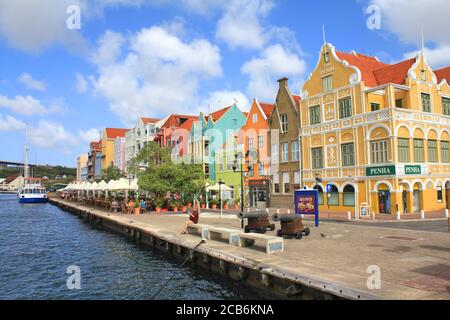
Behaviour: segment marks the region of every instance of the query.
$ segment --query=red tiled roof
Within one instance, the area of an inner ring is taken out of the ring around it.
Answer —
[[[207,116],[207,118],[212,117],[213,120],[216,121],[220,119],[231,107],[232,106],[228,106],[228,107],[223,108],[211,113],[211,114]]]
[[[107,139],[115,139],[118,137],[124,137],[126,132],[130,129],[116,128],[105,128],[106,136]]]
[[[295,102],[298,103],[301,99],[302,98],[298,95],[292,95]]]
[[[374,71],[374,74],[378,85],[381,85],[389,83],[400,84],[405,84],[406,79],[408,71],[411,67],[417,60],[413,58],[401,62],[384,67]]]
[[[162,128],[178,127],[183,121],[184,119],[184,121],[192,119],[198,119],[198,117],[190,115],[172,114],[171,114],[162,126]]]
[[[375,87],[379,85],[375,76],[374,73],[375,70],[380,69],[388,65],[379,61],[375,58],[357,53],[353,53],[349,54],[343,52],[335,51],[339,59],[347,61],[351,65],[357,67],[361,72],[361,76],[366,86]]]
[[[145,117],[141,118],[141,119],[144,124],[155,123],[159,121],[161,119],[153,118],[148,118]]]
[[[433,70],[436,76],[438,84],[443,80],[444,80],[445,78],[450,85],[450,66],[445,67],[440,69]]]
[[[261,108],[265,114],[267,116],[265,117],[270,117],[272,113],[274,106],[274,104],[271,104],[262,102],[258,104],[260,104]]]
[[[199,117],[193,117],[195,118],[190,118],[185,121],[184,123],[179,126],[180,129],[184,129],[190,131],[192,127],[192,124],[199,119],[197,118]]]

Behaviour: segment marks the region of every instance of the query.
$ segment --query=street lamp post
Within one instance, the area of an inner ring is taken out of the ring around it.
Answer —
[[[243,172],[243,165],[242,160],[243,162],[243,155],[240,151],[239,153],[235,154],[235,159],[232,169],[233,167],[233,171],[236,172],[238,168],[238,165],[240,165],[240,169],[241,181],[240,180],[241,186],[240,194],[241,202],[241,213],[245,212],[244,211],[244,191]],[[244,219],[241,219],[241,228],[244,228]],[[240,158],[240,163],[238,163],[238,159]]]
[[[218,183],[219,185],[219,197],[220,213],[220,219],[222,219],[223,213],[222,199],[221,190],[221,185],[225,183],[221,180],[223,179],[219,179]]]

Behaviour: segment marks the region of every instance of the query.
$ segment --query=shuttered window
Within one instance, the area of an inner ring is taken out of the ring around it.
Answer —
[[[410,139],[404,138],[398,138],[398,152],[399,162],[409,162],[410,160],[409,140]]]
[[[322,148],[320,147],[316,148],[312,148],[311,150],[312,158],[312,168],[315,169],[319,169],[323,168],[323,163]]]
[[[450,115],[450,98],[442,98],[442,102],[443,114],[446,115]]]
[[[441,141],[441,162],[444,163],[450,163],[449,148],[449,142],[447,141]]]
[[[355,165],[354,148],[354,144],[352,143],[341,144],[342,165],[343,166],[351,166]]]
[[[414,161],[417,162],[424,162],[424,140],[422,139],[414,139]]]
[[[437,147],[437,141],[435,140],[428,140],[428,162],[438,162]]]
[[[430,95],[425,93],[421,93],[422,106],[422,110],[425,112],[431,112],[431,106]]]
[[[310,124],[312,125],[317,124],[321,122],[320,119],[320,106],[314,106],[310,107]]]
[[[379,140],[377,141],[373,141],[370,143],[371,149],[371,163],[375,164],[378,163],[387,163],[389,158],[388,141],[389,140]]]
[[[350,98],[346,98],[339,101],[339,108],[340,118],[347,118],[352,116],[352,109],[351,100]]]

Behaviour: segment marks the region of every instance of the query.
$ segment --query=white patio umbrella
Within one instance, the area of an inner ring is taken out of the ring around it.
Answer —
[[[219,183],[216,183],[216,184],[212,186],[208,186],[206,189],[206,191],[231,191],[234,190],[230,187],[224,184],[220,186],[219,187]]]
[[[96,193],[96,189],[98,185],[98,183],[97,182],[93,182],[89,187],[87,190],[92,192],[94,197],[95,197]]]
[[[115,182],[110,189],[112,191],[126,191],[133,190],[129,183],[128,182],[125,178],[120,178],[119,180],[115,181]]]
[[[131,182],[130,186],[131,190],[137,191],[139,188],[138,183],[138,179],[136,178]]]

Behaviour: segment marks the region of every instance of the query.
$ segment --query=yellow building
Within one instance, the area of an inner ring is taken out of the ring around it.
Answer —
[[[114,143],[117,138],[121,138],[125,137],[125,133],[130,129],[116,128],[105,128],[102,132],[101,136],[102,158],[102,165],[101,167],[103,171],[109,167],[109,166],[114,164]]]
[[[302,165],[301,176],[302,184],[319,189],[321,210],[344,212],[357,210],[359,214],[382,213],[392,214],[401,213],[440,211],[449,208],[450,192],[450,163],[449,155],[450,133],[450,88],[448,83],[450,76],[450,67],[433,71],[428,65],[423,54],[411,59],[394,64],[386,64],[376,58],[353,52],[348,53],[338,52],[331,44],[325,44],[321,50],[317,66],[303,86],[300,110],[300,137],[302,148]]]

